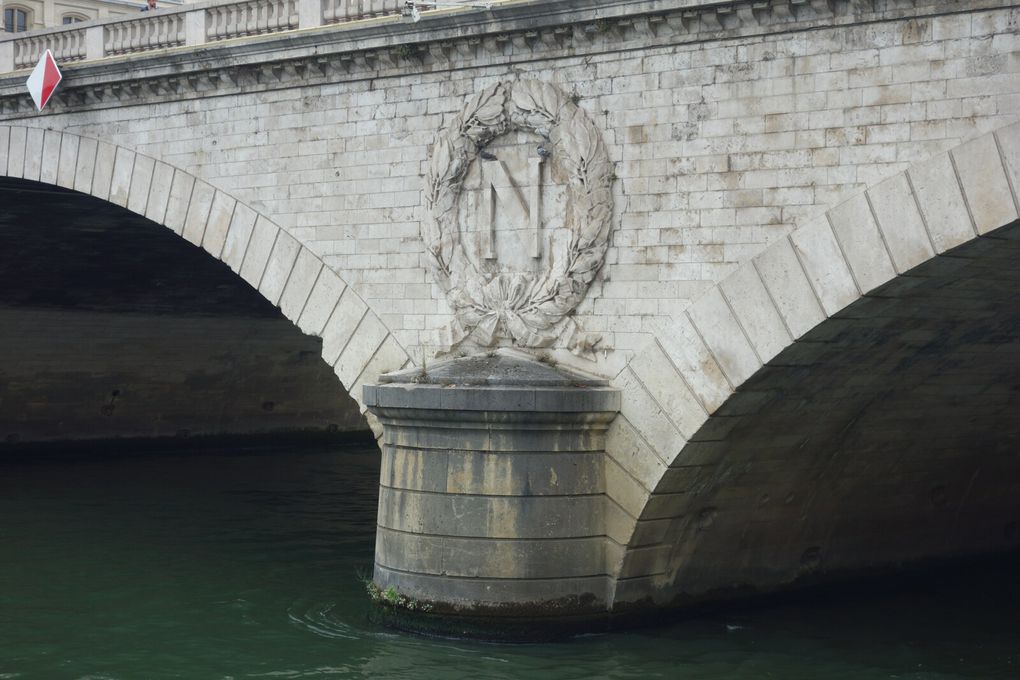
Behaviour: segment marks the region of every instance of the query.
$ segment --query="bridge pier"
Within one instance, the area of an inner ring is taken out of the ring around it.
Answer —
[[[451,360],[425,370],[413,369],[383,376],[378,384],[364,388],[365,403],[383,425],[379,514],[373,590],[386,620],[399,627],[424,631],[502,637],[545,636],[560,628],[576,631],[581,620],[600,619],[607,610],[607,574],[605,556],[603,455],[606,430],[620,407],[620,393],[599,380],[584,377],[501,350],[492,354]]]

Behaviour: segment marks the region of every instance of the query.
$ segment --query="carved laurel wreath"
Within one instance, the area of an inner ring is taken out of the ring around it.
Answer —
[[[444,291],[456,315],[455,343],[471,334],[482,346],[492,346],[504,329],[516,346],[546,347],[556,340],[551,328],[579,304],[603,262],[612,221],[612,169],[601,135],[584,111],[554,86],[534,80],[521,80],[514,83],[498,83],[480,92],[437,138],[433,146],[425,180],[425,200],[429,215],[421,230],[431,273]],[[523,273],[483,274],[467,257],[460,241],[457,204],[465,175],[481,149],[495,137],[512,130],[526,130],[539,134],[569,177],[566,224],[572,235],[565,253],[552,253],[549,271],[539,276]]]

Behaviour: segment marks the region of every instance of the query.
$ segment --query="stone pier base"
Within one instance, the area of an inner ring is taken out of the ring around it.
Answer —
[[[365,402],[383,425],[379,511],[374,580],[380,602],[390,611],[387,620],[406,627],[470,633],[483,626],[485,635],[500,635],[500,629],[525,628],[605,614],[608,580],[605,559],[603,450],[605,431],[619,408],[620,393],[597,381],[503,352],[488,356],[452,360],[423,372],[417,369],[384,376],[378,385],[365,387]]]

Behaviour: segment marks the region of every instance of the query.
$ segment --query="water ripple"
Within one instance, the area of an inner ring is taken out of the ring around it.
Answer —
[[[314,603],[307,604],[298,602],[288,608],[287,615],[293,625],[325,638],[355,640],[361,639],[361,635],[338,617],[331,615],[337,607],[336,602]]]

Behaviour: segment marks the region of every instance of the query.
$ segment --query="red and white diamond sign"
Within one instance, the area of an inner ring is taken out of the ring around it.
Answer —
[[[49,101],[58,84],[62,79],[62,75],[50,50],[48,48],[40,59],[26,83],[29,91],[37,107],[41,111]]]

